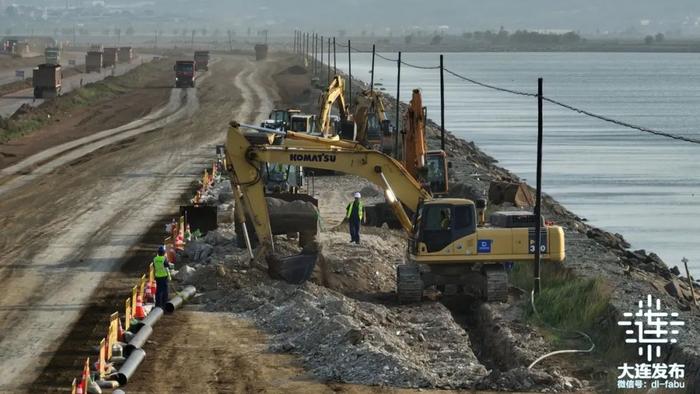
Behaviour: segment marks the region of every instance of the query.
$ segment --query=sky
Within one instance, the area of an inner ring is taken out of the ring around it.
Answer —
[[[317,0],[103,0],[108,7],[126,6],[136,10],[152,10],[159,17],[177,17],[196,23],[208,22],[229,26],[241,26],[275,30],[313,29],[336,33],[343,30],[356,34],[362,31],[378,35],[393,34],[399,35],[420,29],[431,32],[440,27],[449,33],[458,34],[464,31],[496,29],[503,25],[507,30],[526,29],[558,29],[579,31],[585,33],[612,31],[638,30],[642,32],[664,32],[683,31],[692,34],[696,29],[700,35],[700,0],[433,0],[349,0],[341,1]],[[93,4],[91,0],[15,0],[16,3],[56,7]],[[0,0],[5,7],[13,2],[6,0]]]

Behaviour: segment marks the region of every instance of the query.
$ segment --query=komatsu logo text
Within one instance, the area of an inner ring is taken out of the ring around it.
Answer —
[[[336,162],[336,155],[332,154],[318,153],[320,154],[301,154],[292,153],[290,156],[290,161],[316,162]]]

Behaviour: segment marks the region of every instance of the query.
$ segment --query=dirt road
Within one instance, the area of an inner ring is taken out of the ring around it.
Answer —
[[[62,92],[66,93],[78,88],[82,85],[98,81],[112,75],[122,75],[144,62],[150,61],[153,57],[152,55],[141,55],[129,64],[119,64],[113,69],[104,69],[99,73],[91,73],[87,74],[83,73],[62,79]],[[5,95],[0,97],[0,116],[4,117],[8,117],[15,113],[22,104],[27,104],[33,106],[37,106],[45,101],[42,99],[33,99],[33,89],[30,88]],[[26,74],[28,77],[32,74]]]
[[[41,391],[65,387],[76,368],[71,365],[54,366],[47,371],[43,367],[61,355],[54,354],[68,333],[77,333],[86,343],[94,327],[79,331],[86,320],[82,313],[92,306],[110,284],[103,281],[118,278],[125,255],[164,214],[172,212],[183,192],[189,189],[191,181],[211,159],[215,143],[222,140],[227,123],[233,118],[251,122],[271,106],[270,94],[260,88],[251,88],[265,69],[245,58],[225,58],[214,66],[210,78],[199,85],[195,101],[188,91],[186,107],[192,110],[198,101],[199,110],[169,124],[109,145],[87,149],[79,159],[69,150],[52,157],[51,171],[37,173],[30,183],[18,185],[0,199],[0,225],[4,229],[0,239],[0,286],[4,293],[0,303],[0,385],[0,391],[24,391],[43,372]],[[61,157],[71,153],[72,162]],[[75,367],[81,363],[76,357]]]

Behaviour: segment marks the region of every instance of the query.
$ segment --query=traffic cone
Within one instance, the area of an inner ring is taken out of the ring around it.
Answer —
[[[137,295],[137,299],[135,311],[133,317],[138,320],[143,320],[146,316],[142,301],[141,295]]]
[[[148,304],[149,303],[153,301],[153,294],[151,288],[151,282],[149,281],[147,281],[145,285],[145,291],[144,289],[145,296],[145,300]]]
[[[125,332],[125,331],[123,328],[121,321],[121,319],[116,319],[118,320],[117,339],[118,342],[125,342],[124,338]]]
[[[84,394],[84,390],[83,389],[84,383],[82,379],[78,384],[76,388],[76,394]]]

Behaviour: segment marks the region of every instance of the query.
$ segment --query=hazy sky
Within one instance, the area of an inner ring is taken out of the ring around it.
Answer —
[[[508,29],[570,29],[584,32],[607,31],[621,31],[632,28],[642,31],[668,31],[683,30],[687,33],[699,32],[700,0],[432,0],[350,0],[340,1],[318,0],[104,0],[108,7],[130,6],[140,10],[154,10],[157,16],[193,17],[198,21],[216,22],[228,26],[238,26],[280,29],[323,29],[328,32],[343,30],[381,34],[390,30],[399,35],[416,25],[430,30],[440,26],[449,26],[449,32],[459,33],[465,30],[498,29],[501,25]],[[19,4],[42,4],[54,7],[94,3],[86,0],[15,0]],[[6,0],[0,0],[5,6],[13,2]]]

